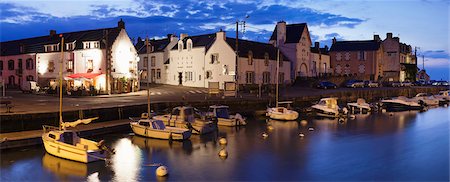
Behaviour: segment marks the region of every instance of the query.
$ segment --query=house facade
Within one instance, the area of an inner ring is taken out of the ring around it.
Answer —
[[[319,43],[320,42],[315,42],[315,46],[310,49],[311,54],[312,65],[311,63],[312,75],[314,77],[319,77],[331,75],[332,73],[330,62],[330,58],[329,53],[328,46],[324,46],[324,48],[320,48]]]
[[[49,35],[0,43],[2,49],[1,60],[5,59],[12,60],[18,68],[24,68],[28,71],[21,71],[26,75],[25,79],[37,81],[43,87],[48,86],[54,89],[57,85],[55,81],[59,78],[59,74],[61,67],[67,91],[74,90],[94,90],[103,93],[116,93],[136,91],[139,89],[138,78],[138,70],[137,65],[139,60],[137,52],[132,43],[125,30],[125,23],[120,19],[117,27],[111,28],[72,32],[57,34],[55,30],[51,30]],[[13,78],[12,70],[8,70],[2,77]],[[19,87],[23,87],[24,82],[22,77],[20,83]],[[21,63],[25,58],[26,62]],[[62,54],[60,49],[64,49]]]
[[[11,88],[23,88],[26,81],[35,81],[37,76],[35,59],[36,61],[36,53],[32,53],[28,54],[24,53],[15,55],[5,54],[5,51],[0,58],[0,80],[4,83],[6,87]]]
[[[310,77],[314,76],[313,64],[311,59],[311,55],[310,48],[312,44],[308,28],[306,23],[296,24],[291,24],[287,25],[285,21],[281,21],[277,23],[277,24],[270,38],[269,43],[276,47],[279,47],[281,51],[291,62],[291,78],[304,77]]]
[[[411,81],[415,81],[415,76],[417,73],[417,68],[415,52],[413,55],[412,47],[409,45],[400,42],[400,37],[393,37],[393,33],[387,33],[385,38],[382,42],[384,50],[383,54],[383,60],[382,64],[383,70],[383,80],[388,81],[402,81],[402,82],[407,80]]]
[[[350,76],[355,79],[373,80],[377,81],[383,74],[383,53],[384,49],[378,36],[374,35],[374,40],[350,41],[337,41],[333,38],[333,43],[330,49],[330,62],[333,69],[333,74],[336,76]]]

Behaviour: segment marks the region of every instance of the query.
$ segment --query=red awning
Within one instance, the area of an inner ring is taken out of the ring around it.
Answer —
[[[90,79],[94,78],[102,74],[103,73],[75,73],[77,74],[73,74],[66,77],[68,78],[75,79],[79,78],[83,78]]]

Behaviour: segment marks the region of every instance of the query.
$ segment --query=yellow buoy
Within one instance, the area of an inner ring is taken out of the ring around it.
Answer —
[[[301,120],[300,123],[302,126],[305,126],[309,123],[305,120]]]
[[[227,139],[223,137],[219,139],[219,144],[222,145],[227,145]]]
[[[156,170],[156,175],[161,177],[164,176],[168,175],[168,168],[165,166],[159,166]]]
[[[273,126],[269,125],[268,124],[267,128],[270,132],[271,131],[275,128]]]
[[[218,157],[225,158],[228,156],[228,151],[227,153],[226,149],[221,149],[223,150],[220,150],[218,154],[220,156]]]

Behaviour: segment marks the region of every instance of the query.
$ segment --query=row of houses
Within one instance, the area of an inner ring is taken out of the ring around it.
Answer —
[[[226,82],[237,82],[240,86],[257,85],[272,85],[278,82],[287,85],[292,83],[295,79],[303,77],[340,76],[349,76],[381,81],[400,81],[410,79],[417,69],[415,53],[412,52],[411,46],[401,43],[398,37],[392,37],[392,33],[388,33],[384,41],[376,34],[373,40],[355,41],[338,41],[334,38],[330,50],[327,46],[321,47],[318,42],[313,43],[306,23],[291,24],[281,21],[276,24],[268,43],[265,43],[227,37],[226,32],[221,30],[214,33],[192,36],[183,33],[178,36],[170,34],[165,38],[159,40],[138,38],[136,42],[132,41],[125,30],[125,21],[119,20],[117,27],[73,32],[61,33],[51,30],[48,35],[0,43],[0,74],[2,82],[9,87],[23,88],[27,81],[37,81],[40,85],[54,88],[61,67],[67,90],[94,90],[104,93],[116,93],[137,91],[141,83],[153,83],[199,87],[208,87],[209,82],[217,82],[222,90]],[[277,77],[277,67],[279,67],[279,73]]]

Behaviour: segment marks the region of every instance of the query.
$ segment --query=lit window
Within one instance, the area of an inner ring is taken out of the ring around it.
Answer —
[[[99,48],[100,46],[99,42],[97,41],[95,42],[94,43],[94,48]]]
[[[67,72],[73,72],[74,63],[75,62],[71,59],[67,61]]]
[[[54,61],[49,61],[48,68],[48,72],[54,72],[55,68],[55,66]]]
[[[149,67],[148,66],[148,57],[144,57],[143,66],[145,68]]]
[[[87,72],[89,73],[93,71],[93,60],[91,59],[90,58],[87,62]]]

